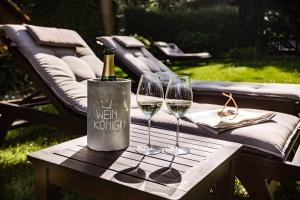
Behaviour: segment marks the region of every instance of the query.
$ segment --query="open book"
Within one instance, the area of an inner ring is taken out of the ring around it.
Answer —
[[[217,110],[212,110],[204,111],[192,112],[186,113],[184,117],[192,122],[197,124],[206,126],[209,129],[216,134],[217,134],[222,131],[229,129],[245,126],[256,124],[268,121],[272,119],[275,115],[275,113],[274,112],[250,111],[241,109],[240,108],[237,116],[233,118],[232,116],[224,117],[222,118],[218,115],[219,109]]]

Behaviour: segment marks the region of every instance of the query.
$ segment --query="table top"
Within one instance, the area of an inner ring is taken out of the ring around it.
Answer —
[[[147,144],[147,127],[138,125],[131,124],[130,142],[130,146],[125,150],[110,152],[101,152],[90,150],[87,146],[86,136],[56,145],[52,147],[28,154],[28,159],[33,162],[42,162],[74,170],[83,174],[89,175],[114,184],[134,190],[142,191],[146,195],[160,199],[180,199],[210,184],[212,179],[223,172],[222,165],[227,162],[231,161],[243,145],[235,143],[192,135],[180,133],[179,144],[190,148],[192,153],[175,157],[164,153],[146,156],[136,153],[135,148],[139,145]],[[164,147],[175,144],[175,131],[171,131],[154,128],[151,128],[151,144]]]

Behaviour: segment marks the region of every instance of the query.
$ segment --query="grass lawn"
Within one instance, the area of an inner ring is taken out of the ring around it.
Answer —
[[[259,82],[282,83],[300,83],[300,58],[288,58],[280,60],[264,61],[260,61],[256,63],[246,62],[235,63],[233,62],[216,61],[204,66],[172,66],[171,69],[177,73],[182,74],[189,75],[192,79],[209,80],[227,81],[242,82]]]
[[[8,200],[34,199],[33,167],[32,164],[26,160],[26,154],[46,147],[51,146],[76,137],[68,135],[58,130],[38,125],[26,128],[10,131],[5,141],[5,144],[0,147],[0,200]],[[213,62],[207,66],[172,66],[171,69],[178,73],[190,75],[194,79],[211,80],[234,81],[276,82],[281,83],[300,83],[300,59],[288,59],[284,60],[277,60],[265,62],[254,63],[245,63]],[[284,183],[276,192],[277,199],[292,200],[300,199],[300,182],[296,183]],[[235,199],[249,199],[241,184],[236,179]],[[64,199],[88,199],[90,198],[64,190]],[[124,75],[121,70],[117,70],[117,74]]]

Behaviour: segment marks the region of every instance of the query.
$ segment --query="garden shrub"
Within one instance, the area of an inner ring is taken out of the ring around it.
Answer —
[[[230,58],[236,60],[256,60],[258,57],[257,51],[255,47],[246,47],[242,48],[235,48],[230,50],[229,53]]]
[[[17,98],[21,96],[23,96],[35,90],[33,89],[32,83],[29,79],[28,75],[23,73],[23,71],[19,69],[15,62],[13,60],[10,56],[6,54],[2,54],[1,56],[0,54],[0,83],[1,87],[0,94],[0,100],[7,99],[12,99]]]
[[[237,46],[238,28],[238,13],[236,7],[224,6],[214,6],[212,7],[199,8],[194,10],[188,9],[171,11],[167,12],[151,11],[145,11],[143,8],[129,7],[124,10],[124,22],[125,34],[129,35],[132,34],[138,34],[150,39],[151,41],[155,41],[159,40],[169,42],[175,42],[186,51],[192,52],[204,50],[209,50],[215,55],[219,55],[222,51],[227,51]]]
[[[28,0],[16,0],[29,15],[32,20],[30,23],[36,25],[72,29],[78,32],[88,44],[95,52],[99,51],[99,46],[96,44],[95,39],[98,36],[104,35],[103,34],[101,15],[99,4],[99,1],[65,0],[36,0],[32,1]]]
[[[208,50],[213,51],[214,48],[212,47],[214,44],[215,39],[215,35],[204,33],[199,32],[195,32],[181,31],[183,32],[179,32],[177,36],[175,38],[176,43],[183,48],[182,49],[182,50],[192,52],[202,51],[206,51]]]

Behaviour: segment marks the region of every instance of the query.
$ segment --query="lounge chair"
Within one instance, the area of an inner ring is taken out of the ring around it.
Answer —
[[[35,77],[34,81],[41,86],[40,89],[47,98],[60,112],[52,117],[46,117],[49,115],[43,115],[38,112],[23,106],[13,105],[2,102],[0,104],[0,113],[6,114],[1,116],[0,127],[3,121],[10,123],[16,119],[22,119],[64,128],[68,127],[74,131],[80,131],[85,135],[87,99],[87,92],[86,79],[91,78],[100,77],[102,67],[102,63],[84,42],[77,33],[73,32],[62,33],[60,34],[53,30],[48,28],[38,27],[29,26],[21,25],[5,25],[1,27],[9,38],[10,42],[7,41],[10,50],[20,65],[26,69],[31,77]],[[268,199],[268,195],[266,192],[265,178],[269,178],[272,180],[300,180],[300,165],[295,156],[293,160],[293,149],[297,148],[299,119],[292,115],[277,112],[272,121],[251,126],[239,128],[225,132],[219,135],[210,134],[205,128],[185,120],[182,120],[180,130],[187,133],[207,136],[225,140],[233,141],[245,144],[243,151],[239,153],[239,158],[236,162],[235,169],[238,176],[252,197]],[[160,128],[170,129],[175,130],[176,122],[175,118],[169,114],[164,107],[153,119],[153,125]],[[145,117],[137,107],[134,94],[132,94],[132,107],[131,111],[132,123],[146,124]],[[200,104],[194,103],[192,110],[203,110],[220,108],[220,106],[211,104]],[[48,42],[42,41],[43,44],[36,39],[32,32],[45,36]],[[74,37],[69,35],[75,35],[75,41],[70,41],[66,44],[65,39]],[[71,47],[70,44],[75,45],[82,45],[82,47]],[[153,142],[160,138],[152,138]],[[182,158],[188,161],[188,156]],[[0,133],[3,137],[3,132]]]
[[[168,63],[168,61],[174,62],[175,61],[182,61],[186,63],[187,62],[205,62],[207,65],[213,56],[208,52],[194,53],[185,53],[174,43],[168,43],[160,41],[157,42],[154,42],[154,45],[159,51],[161,53],[159,58],[167,63]]]
[[[5,25],[0,27],[4,33],[2,40],[9,48],[10,52],[17,62],[22,68],[31,78],[40,92],[34,94],[21,100],[1,102],[0,107],[1,118],[0,119],[0,141],[3,141],[7,130],[24,124],[40,123],[64,129],[69,132],[85,134],[86,128],[86,79],[100,77],[103,63],[99,60],[88,46],[76,32],[68,30],[68,34],[64,36],[64,31],[62,34],[55,29],[44,29],[40,27],[20,25],[15,25],[7,26]],[[34,107],[51,102],[59,113],[52,113],[42,112]],[[38,41],[39,38],[34,39],[33,31],[40,32],[46,31],[46,41]],[[50,34],[59,35],[61,40],[52,39]]]
[[[297,115],[300,111],[300,84],[287,84],[265,83],[235,82],[230,82],[193,80],[192,82],[194,97],[194,101],[201,103],[209,103],[222,105],[226,100],[222,94],[222,92],[232,93],[240,107],[254,108],[272,110]],[[169,69],[169,68],[156,58],[146,49],[144,45],[133,37],[125,36],[103,36],[96,39],[106,46],[112,47],[116,49],[116,54],[117,62],[121,68],[135,80],[138,81],[142,74],[149,72],[157,73],[165,83],[166,86],[168,77],[177,75]]]

